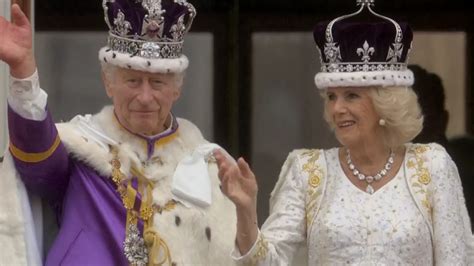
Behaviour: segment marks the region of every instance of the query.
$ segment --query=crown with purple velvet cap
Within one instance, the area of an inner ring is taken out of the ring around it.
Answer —
[[[374,0],[357,0],[357,4],[360,6],[359,11],[317,24],[314,31],[314,38],[320,53],[321,71],[315,75],[316,86],[321,89],[332,87],[393,86],[411,86],[415,80],[413,74],[407,67],[407,63],[413,35],[411,30],[407,23],[399,23],[392,19],[376,13],[371,8],[374,4]],[[349,19],[361,13],[366,7],[371,15],[379,20],[375,22],[361,21]]]
[[[195,8],[185,0],[103,0],[103,5],[105,21],[109,28],[109,34],[106,46],[99,50],[99,60],[121,67],[155,73],[178,73],[184,71],[188,66],[188,58],[182,53],[184,36],[190,28],[196,13]]]

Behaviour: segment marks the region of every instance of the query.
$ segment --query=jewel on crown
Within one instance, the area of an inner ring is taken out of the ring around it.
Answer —
[[[147,35],[150,40],[154,40],[156,41],[163,40],[164,19],[163,14],[166,13],[166,10],[163,10],[161,4],[161,0],[156,1],[150,0],[145,0],[141,2],[145,10],[148,10],[148,14],[144,17],[142,33]]]

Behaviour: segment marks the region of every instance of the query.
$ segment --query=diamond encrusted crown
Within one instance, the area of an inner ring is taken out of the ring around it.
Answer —
[[[180,58],[182,54],[183,40],[186,33],[190,28],[196,13],[195,7],[185,0],[103,0],[103,4],[105,21],[109,28],[108,46],[111,51],[127,54],[131,57],[137,56],[150,59],[173,59]]]
[[[330,21],[320,23],[315,27],[314,36],[320,54],[321,66],[321,72],[316,75],[315,79],[316,85],[320,88],[325,88],[333,86],[373,86],[377,85],[388,86],[413,85],[413,76],[411,71],[406,68],[413,35],[411,30],[407,23],[399,23],[388,17],[379,14],[373,11],[374,0],[356,0],[360,7],[356,12],[338,17]],[[378,21],[374,22],[360,21],[354,18],[365,9],[369,10],[371,16],[375,17]]]

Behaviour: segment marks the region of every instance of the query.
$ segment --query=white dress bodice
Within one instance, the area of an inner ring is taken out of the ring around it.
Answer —
[[[455,164],[444,149],[438,144],[416,144],[408,143],[402,165],[395,177],[372,195],[368,194],[355,186],[343,172],[338,156],[338,148],[327,150],[296,150],[290,153],[282,168],[279,178],[272,193],[270,203],[270,215],[263,225],[254,244],[246,254],[240,254],[236,248],[231,256],[242,265],[276,266],[331,265],[474,265],[474,241],[471,230],[471,226],[462,191],[462,185]]]
[[[356,187],[348,178],[343,171],[338,158],[337,148],[328,152],[328,181],[326,193],[327,199],[322,202],[320,211],[312,228],[314,239],[310,248],[310,261],[316,261],[321,265],[337,265],[341,264],[362,265],[433,265],[433,253],[429,228],[422,216],[410,194],[402,166],[395,177],[372,195]]]

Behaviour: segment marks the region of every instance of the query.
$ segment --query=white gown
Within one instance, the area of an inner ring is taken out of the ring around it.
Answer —
[[[279,179],[272,194],[270,216],[262,227],[256,242],[247,254],[241,255],[236,248],[232,255],[234,259],[246,265],[301,265],[301,260],[310,265],[468,265],[472,255],[472,233],[462,192],[462,186],[454,163],[444,149],[436,144],[423,145],[407,144],[407,150],[403,164],[395,177],[371,196],[353,185],[344,174],[338,158],[338,149],[322,150],[298,150],[291,153],[283,166]],[[307,258],[295,258],[300,263],[295,263],[294,257],[301,244],[308,249]]]
[[[337,159],[337,149],[328,151],[328,173],[335,173],[328,178],[326,199],[322,202],[320,212],[315,221],[312,233],[318,237],[310,248],[309,259],[321,265],[351,264],[364,265],[432,265],[434,260],[429,228],[411,196],[403,174],[403,167],[401,167],[397,174],[391,181],[371,195],[354,186],[345,175],[338,160],[331,158]]]

